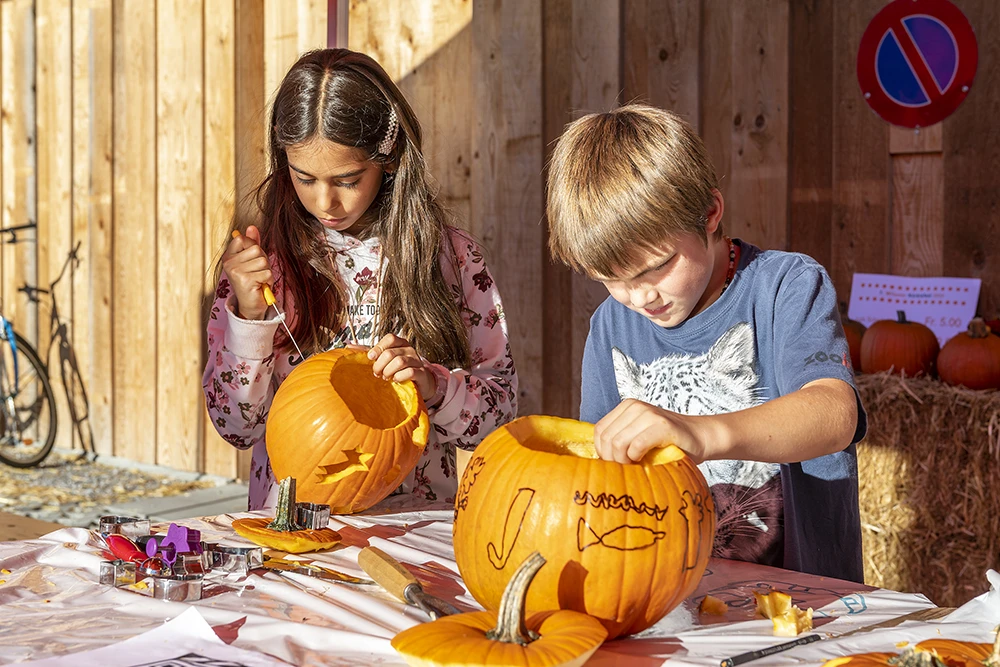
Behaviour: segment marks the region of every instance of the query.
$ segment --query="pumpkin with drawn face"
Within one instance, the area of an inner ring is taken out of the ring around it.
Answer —
[[[564,609],[582,612],[597,618],[608,630],[609,638],[636,633],[654,624],[696,590],[711,553],[716,517],[711,495],[702,473],[682,451],[672,446],[652,450],[642,462],[626,465],[597,459],[593,443],[593,424],[545,416],[522,417],[493,432],[477,447],[459,485],[454,528],[455,558],[464,581],[473,597],[488,610],[497,610],[504,588],[517,566],[536,550],[548,563],[537,575],[527,596],[527,612]]]

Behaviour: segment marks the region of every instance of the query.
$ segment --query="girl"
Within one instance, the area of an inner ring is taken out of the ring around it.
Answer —
[[[409,105],[384,70],[370,57],[340,48],[307,52],[288,72],[276,93],[269,124],[269,172],[255,193],[255,225],[232,225],[244,233],[228,240],[216,272],[218,287],[208,326],[209,357],[203,380],[209,413],[221,436],[239,449],[252,448],[249,510],[273,508],[278,489],[269,465],[264,439],[266,415],[277,388],[301,358],[292,341],[306,354],[349,344],[368,346],[376,375],[395,382],[413,381],[427,404],[433,430],[421,460],[401,489],[423,499],[453,501],[456,489],[455,448],[472,449],[487,433],[515,417],[517,384],[500,297],[478,245],[462,231],[445,225],[445,214],[427,182],[419,125]],[[267,306],[261,289],[272,284],[281,316]]]

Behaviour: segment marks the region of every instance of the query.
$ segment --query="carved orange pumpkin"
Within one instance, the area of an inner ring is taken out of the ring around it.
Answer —
[[[847,306],[842,301],[840,305],[842,324],[849,347],[851,360],[855,372],[861,372],[861,346],[866,327],[860,322],[850,319],[847,314]]]
[[[548,562],[532,584],[527,601],[528,613],[562,608],[589,614],[602,622],[611,638],[637,632],[654,624],[694,591],[706,567],[712,546],[716,518],[711,496],[702,473],[682,451],[673,446],[652,450],[643,462],[627,465],[596,459],[592,424],[546,416],[531,416],[515,420],[491,433],[477,448],[464,473],[456,499],[454,543],[457,566],[470,593],[488,610],[497,610],[505,586],[519,563],[537,549]]]
[[[966,332],[961,332],[947,341],[938,356],[937,363],[940,379],[952,385],[963,385],[971,389],[1000,389],[1000,337],[990,335],[991,329],[981,318],[975,318],[970,323]]]
[[[276,478],[293,477],[297,479],[297,494],[301,501],[331,505],[331,513],[340,514],[362,511],[382,500],[399,485],[416,464],[428,440],[429,424],[426,408],[418,391],[411,382],[395,383],[376,378],[365,352],[339,349],[312,356],[295,368],[280,386],[273,400],[266,426],[266,443],[271,465]]]
[[[897,311],[897,321],[883,320],[875,322],[868,328],[863,337],[861,351],[861,367],[866,374],[893,369],[895,373],[901,373],[908,377],[924,374],[931,376],[935,375],[935,362],[939,349],[939,343],[934,333],[925,325],[905,320],[905,311]]]

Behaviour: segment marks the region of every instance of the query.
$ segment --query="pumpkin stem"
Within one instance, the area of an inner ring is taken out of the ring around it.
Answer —
[[[488,639],[507,643],[514,643],[524,646],[539,638],[538,634],[527,629],[525,622],[525,602],[529,585],[538,571],[547,561],[536,550],[520,565],[505,588],[499,607],[497,626],[485,634]]]
[[[998,627],[993,645],[992,652],[984,661],[984,667],[1000,667],[1000,627]]]
[[[290,476],[281,480],[276,508],[275,519],[266,527],[271,530],[283,532],[299,531],[303,528],[297,524],[295,511],[296,503],[296,479]]]
[[[905,311],[901,310],[897,310],[897,321],[900,323],[908,323],[908,322],[905,315]]]
[[[991,329],[982,318],[976,317],[970,321],[967,332],[970,338],[985,338],[990,335]]]

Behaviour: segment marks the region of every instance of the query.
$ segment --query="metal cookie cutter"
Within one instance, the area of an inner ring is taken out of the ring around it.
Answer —
[[[317,504],[305,502],[298,502],[296,505],[296,522],[305,529],[319,529],[326,528],[329,523],[331,511],[330,505],[326,504]]]
[[[119,559],[111,561],[102,561],[100,565],[100,583],[106,585],[117,587],[130,585],[136,583],[136,564],[133,562],[127,562]]]
[[[210,543],[208,552],[211,557],[211,568],[222,572],[246,575],[252,569],[261,567],[263,563],[263,550],[260,546],[248,547],[224,546]]]
[[[202,596],[204,574],[176,574],[168,577],[153,577],[153,598],[181,602],[200,600]]]
[[[142,519],[135,517],[112,515],[100,516],[99,523],[99,532],[104,535],[115,534],[119,534],[134,540],[150,533],[150,521],[147,519]]]
[[[175,572],[186,574],[204,574],[211,570],[213,565],[213,559],[207,543],[201,542],[202,549],[201,553],[181,553],[177,555],[173,565]]]

